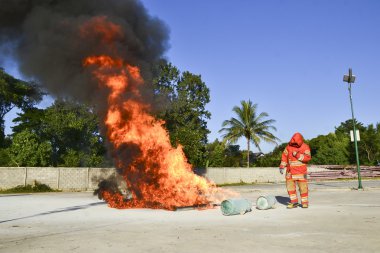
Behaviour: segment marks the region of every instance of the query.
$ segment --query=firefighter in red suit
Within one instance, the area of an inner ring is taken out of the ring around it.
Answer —
[[[298,199],[296,189],[296,184],[298,184],[301,200],[301,207],[308,208],[309,203],[308,200],[308,191],[307,172],[307,168],[306,163],[311,159],[311,155],[309,146],[305,143],[301,134],[296,132],[291,139],[289,143],[284,150],[282,154],[280,167],[279,168],[282,175],[286,167],[286,185],[290,200],[290,202],[286,208],[294,208],[298,206]]]

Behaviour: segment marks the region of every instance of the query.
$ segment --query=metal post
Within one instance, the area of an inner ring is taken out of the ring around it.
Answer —
[[[360,166],[359,158],[357,141],[356,132],[355,120],[353,107],[351,91],[351,82],[349,82],[349,86],[348,87],[350,100],[352,116],[353,126],[353,132],[355,149],[356,159],[358,176],[358,180],[359,186],[358,184],[358,189],[363,189],[361,181]]]

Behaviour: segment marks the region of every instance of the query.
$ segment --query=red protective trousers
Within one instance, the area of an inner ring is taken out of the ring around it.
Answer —
[[[301,199],[301,203],[304,204],[308,205],[308,183],[306,178],[306,174],[291,175],[289,172],[286,176],[286,185],[290,200],[291,203],[298,203],[298,199],[296,189],[296,184],[298,184]]]

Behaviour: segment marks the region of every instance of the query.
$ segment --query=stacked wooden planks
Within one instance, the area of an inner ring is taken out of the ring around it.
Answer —
[[[312,172],[308,173],[308,176],[309,180],[315,181],[324,180],[347,179],[352,179],[357,178],[357,168],[353,166],[347,166],[345,167],[337,165],[327,165],[329,166],[324,166],[327,170],[328,171]],[[378,166],[362,166],[360,169],[360,174],[362,178],[369,178],[380,177],[380,167]]]

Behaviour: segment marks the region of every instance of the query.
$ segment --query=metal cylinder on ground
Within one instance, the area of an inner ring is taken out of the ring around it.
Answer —
[[[257,199],[256,204],[256,208],[260,210],[265,210],[273,208],[275,208],[275,204],[277,203],[275,196],[269,195],[267,196],[261,196]]]
[[[245,214],[246,212],[250,212],[252,207],[252,203],[246,199],[234,198],[236,199],[227,199],[221,202],[221,210],[223,214],[224,215],[228,216],[230,215]]]

